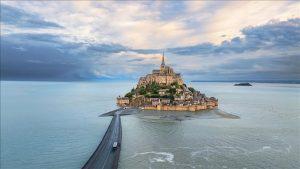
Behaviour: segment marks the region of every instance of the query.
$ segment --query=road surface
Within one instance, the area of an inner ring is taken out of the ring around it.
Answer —
[[[82,168],[83,169],[117,169],[118,165],[118,162],[120,154],[121,146],[122,134],[122,130],[120,116],[120,111],[117,111],[113,117],[111,122],[102,140],[95,151],[86,163]],[[113,143],[117,141],[119,145],[117,149],[113,149]]]

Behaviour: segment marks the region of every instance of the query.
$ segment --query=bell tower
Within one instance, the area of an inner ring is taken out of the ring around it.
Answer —
[[[165,66],[164,56],[164,52],[163,51],[162,59],[161,68],[164,68]]]

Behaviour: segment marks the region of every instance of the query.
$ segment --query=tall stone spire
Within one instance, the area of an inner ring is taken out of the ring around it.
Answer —
[[[164,67],[165,66],[164,55],[164,51],[163,53],[162,60],[161,67]]]

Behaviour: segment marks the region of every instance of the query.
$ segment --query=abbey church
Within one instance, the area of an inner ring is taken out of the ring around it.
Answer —
[[[171,67],[165,65],[164,54],[163,54],[162,58],[162,62],[159,70],[154,70],[153,69],[152,74],[148,74],[144,77],[141,77],[139,80],[137,87],[141,87],[151,83],[154,82],[155,82],[161,85],[169,85],[175,82],[176,82],[180,85],[183,85],[184,82],[183,81],[180,74],[179,73],[175,73]]]

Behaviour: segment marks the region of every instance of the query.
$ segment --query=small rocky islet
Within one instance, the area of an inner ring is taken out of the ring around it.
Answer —
[[[233,85],[235,86],[253,86],[251,84],[247,82],[248,83],[237,83]]]
[[[140,78],[136,88],[134,88],[123,97],[117,97],[117,105],[120,107],[127,107],[138,108],[146,110],[154,110],[177,111],[195,111],[202,110],[213,109],[218,107],[218,99],[212,97],[208,97],[203,93],[194,89],[193,87],[189,87],[186,85],[181,77],[180,73],[175,73],[173,69],[169,66],[165,65],[165,59],[163,53],[160,69],[151,71],[152,73]]]

